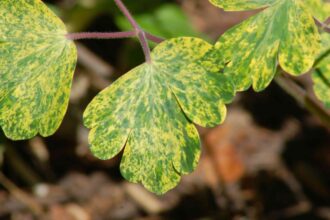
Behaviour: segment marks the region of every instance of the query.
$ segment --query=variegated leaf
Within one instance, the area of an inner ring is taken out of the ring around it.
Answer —
[[[322,42],[323,48],[319,56],[320,61],[315,68],[315,70],[312,74],[312,78],[314,83],[314,90],[317,97],[324,103],[326,107],[330,108],[330,36],[328,33],[324,33],[320,36],[322,37]]]
[[[16,140],[27,139],[32,137],[39,133],[43,136],[48,136],[54,133],[59,126],[63,118],[67,108],[72,78],[77,58],[76,49],[72,41],[66,39],[66,30],[64,25],[61,20],[57,17],[39,0],[0,0],[0,80],[1,84],[0,91],[0,125],[7,137]]]
[[[222,8],[227,11],[233,11],[250,10],[268,7],[278,2],[283,1],[292,1],[290,0],[209,0],[211,3],[218,7]],[[312,12],[314,16],[322,20],[323,20],[330,16],[330,2],[326,0],[297,0],[300,1]]]
[[[235,11],[248,10],[261,8],[269,6],[275,3],[280,0],[209,0],[210,2],[218,7],[222,8],[227,11]]]
[[[278,62],[285,71],[294,75],[298,75],[306,72],[312,67],[316,55],[319,51],[319,34],[311,14],[300,0],[252,1],[244,1],[245,2],[257,3],[260,7],[272,3],[272,5],[238,25],[234,27],[221,36],[216,46],[220,54],[228,65],[225,69],[225,73],[233,77],[238,91],[245,90],[252,84],[255,91],[260,91],[266,88],[274,77]],[[224,0],[219,2],[229,3],[238,7],[243,1],[229,1]]]
[[[330,17],[330,2],[326,0],[304,0],[304,3],[308,9],[309,9],[313,16],[321,21],[323,21]]]
[[[191,172],[195,169],[200,155],[200,143],[197,131],[192,122],[207,127],[215,126],[223,121],[226,114],[225,103],[230,102],[233,96],[233,86],[218,70],[214,65],[213,56],[213,47],[201,39],[193,38],[176,38],[161,43],[152,51],[152,63],[145,63],[132,70],[119,79],[112,85],[97,95],[87,108],[84,114],[84,124],[91,129],[89,137],[92,153],[100,159],[108,159],[113,157],[123,149],[124,151],[120,167],[123,176],[132,182],[141,183],[150,191],[161,194],[169,190],[178,184],[181,175]]]

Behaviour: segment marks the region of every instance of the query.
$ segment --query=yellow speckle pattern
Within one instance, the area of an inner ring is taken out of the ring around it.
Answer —
[[[93,154],[100,159],[108,159],[113,157],[123,149],[124,151],[120,167],[122,175],[131,182],[141,183],[149,190],[158,194],[162,194],[176,186],[180,180],[180,176],[191,172],[196,168],[200,154],[200,143],[197,131],[193,122],[204,126],[213,126],[222,122],[226,113],[225,103],[230,102],[234,95],[234,89],[232,84],[223,74],[218,72],[218,67],[214,66],[213,61],[214,48],[205,41],[195,38],[184,37],[168,40],[158,45],[152,52],[152,63],[140,65],[123,76],[110,86],[97,95],[84,112],[84,124],[91,129],[89,140]]]
[[[287,72],[293,75],[299,75],[308,71],[313,65],[316,54],[318,54],[320,47],[320,37],[312,16],[303,1],[299,0],[276,0],[267,8],[238,25],[232,28],[223,35],[219,39],[215,46],[217,48],[219,56],[223,57],[224,62],[229,64],[225,68],[225,74],[232,77],[239,92],[248,89],[252,84],[255,91],[260,91],[266,88],[273,79],[278,64]],[[250,1],[253,2],[261,2],[260,6],[266,6],[271,1]],[[242,3],[247,1],[224,1],[222,2],[240,2]]]
[[[265,7],[269,6],[273,4],[279,0],[209,0],[211,3],[218,7],[225,9],[226,11],[230,11],[247,10],[256,9]]]
[[[317,97],[324,103],[327,108],[330,108],[330,34],[326,33],[321,34],[322,44],[322,50],[319,56],[322,56],[322,61],[315,67],[315,71],[312,73],[312,77],[314,84],[314,91]]]
[[[14,140],[28,139],[39,133],[43,136],[48,136],[54,133],[59,126],[63,118],[67,108],[72,79],[77,57],[76,49],[73,43],[65,38],[66,31],[64,25],[61,20],[57,17],[39,0],[0,0],[0,7],[0,80],[1,84],[0,91],[0,124],[6,136]]]
[[[304,0],[304,3],[306,7],[310,12],[315,17],[321,21],[323,21],[330,17],[330,2],[325,0]]]

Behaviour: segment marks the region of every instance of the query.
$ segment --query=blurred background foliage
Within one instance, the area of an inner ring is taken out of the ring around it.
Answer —
[[[228,116],[224,124],[212,129],[198,128],[203,142],[203,154],[197,170],[192,174],[184,177],[179,186],[165,195],[160,197],[151,194],[139,185],[129,183],[122,178],[119,171],[120,154],[112,160],[100,161],[93,157],[89,151],[87,139],[88,133],[82,122],[82,113],[86,106],[95,95],[127,71],[145,61],[137,39],[119,39],[117,40],[82,40],[77,42],[79,58],[74,80],[68,111],[60,128],[53,136],[46,138],[36,137],[31,140],[13,142],[0,133],[0,219],[46,219],[63,220],[144,219],[148,220],[173,219],[270,220],[307,220],[330,219],[330,131],[315,117],[307,112],[274,83],[266,91],[257,94],[251,91],[238,95],[233,104],[229,105]],[[256,12],[225,12],[212,6],[207,0],[123,0],[141,26],[147,31],[164,38],[183,36],[194,36],[203,38],[210,42],[215,41],[224,31]],[[128,30],[130,26],[111,0],[47,0],[47,4],[66,24],[70,32],[95,31],[103,32]],[[312,85],[309,79],[303,76],[296,80],[307,91],[311,91]]]

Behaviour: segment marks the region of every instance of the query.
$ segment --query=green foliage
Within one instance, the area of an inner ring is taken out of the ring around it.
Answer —
[[[265,7],[270,6],[277,2],[282,0],[243,0],[245,1],[239,0],[210,0],[210,2],[217,6],[222,8],[227,11],[231,11],[248,10],[261,8]]]
[[[66,10],[63,16],[65,21],[69,21],[68,26],[69,30],[74,31],[80,31],[86,28],[90,25],[90,22],[94,20],[98,15],[103,14],[108,14],[112,16],[117,20],[117,17],[122,17],[122,13],[118,10],[113,0],[75,0],[74,5],[70,10]],[[163,4],[168,3],[168,0],[139,0],[137,1],[125,1],[125,4],[130,10],[134,15],[134,17],[147,14],[152,13],[160,7],[158,6]]]
[[[35,0],[2,0],[0,3],[0,15],[1,19],[0,26],[1,33],[0,40],[1,68],[0,81],[1,81],[0,94],[0,125],[7,137],[16,140],[27,139],[32,137],[39,133],[43,136],[48,136],[54,133],[60,125],[67,108],[71,84],[76,61],[76,50],[74,44],[65,38],[66,32],[65,27],[61,20],[52,13],[41,1]]]
[[[225,69],[225,73],[232,76],[239,91],[248,89],[252,83],[255,91],[260,91],[266,88],[272,80],[275,74],[277,67],[277,62],[287,72],[295,75],[299,75],[308,71],[312,66],[317,53],[319,52],[319,34],[311,14],[302,3],[300,0],[274,0],[244,1],[246,4],[242,1],[234,0],[228,1],[224,0],[216,1],[211,1],[225,8],[238,10],[258,8],[271,5],[263,11],[234,27],[221,36],[216,46],[225,61],[228,65]]]
[[[245,1],[239,0],[209,0],[210,2],[219,7],[222,8],[227,11],[233,11],[250,10],[268,7],[284,1],[290,1],[303,2],[308,9],[312,12],[314,16],[322,20],[326,19],[329,16],[330,12],[330,6],[329,1],[325,0],[302,0],[304,1],[298,0],[243,0]]]
[[[133,182],[140,182],[149,190],[159,194],[163,193],[174,187],[179,182],[181,174],[186,174],[193,171],[197,164],[200,153],[200,144],[197,131],[192,122],[207,127],[216,125],[222,122],[226,114],[225,103],[230,102],[234,95],[231,83],[220,74],[210,61],[212,57],[213,47],[202,40],[195,38],[177,38],[160,43],[152,53],[152,63],[145,63],[126,74],[112,85],[103,91],[93,100],[84,113],[84,121],[86,126],[92,129],[89,137],[92,153],[102,160],[112,158],[122,150],[126,144],[121,164],[121,171],[124,177]]]
[[[173,4],[164,4],[151,13],[140,14],[135,16],[136,20],[142,28],[156,35],[161,36],[165,38],[171,38],[181,36],[195,36],[197,37],[201,35],[195,31],[187,17],[177,5]],[[117,16],[116,21],[117,25],[123,30],[130,30],[131,26],[127,20],[124,16]]]
[[[330,108],[330,34],[326,33],[324,33],[320,36],[322,37],[322,42],[323,48],[319,56],[320,61],[315,68],[315,70],[312,74],[312,78],[314,83],[314,90],[316,95],[326,106],[326,107]]]
[[[305,2],[306,7],[309,9],[313,16],[321,21],[323,21],[327,19],[329,17],[330,13],[330,2],[326,0],[304,0]]]

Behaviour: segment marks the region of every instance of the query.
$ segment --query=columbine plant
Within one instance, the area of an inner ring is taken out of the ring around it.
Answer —
[[[121,0],[114,0],[132,26],[132,31],[108,33],[68,33],[62,21],[56,16],[39,0],[1,0],[0,5],[0,52],[1,56],[0,89],[0,124],[6,136],[14,140],[28,139],[38,134],[45,137],[53,134],[59,127],[67,108],[72,80],[77,58],[77,52],[73,41],[81,39],[105,39],[137,37],[142,47],[146,62],[130,71],[97,95],[84,112],[84,124],[91,129],[89,137],[92,154],[101,159],[110,159],[124,149],[120,167],[122,175],[131,182],[141,183],[149,190],[158,194],[162,194],[176,186],[180,180],[181,175],[190,173],[196,168],[200,155],[200,140],[194,124],[206,127],[212,127],[223,122],[226,115],[226,104],[231,102],[237,91],[244,91],[252,86],[257,92],[265,89],[277,74],[284,71],[295,76],[307,72],[311,73],[314,81],[316,95],[330,108],[330,53],[329,19],[324,22],[330,13],[330,5],[320,0],[259,0],[255,1],[225,0],[209,0],[214,4],[226,10],[245,10],[265,8],[256,15],[229,30],[213,45],[199,38],[183,37],[164,40],[145,31],[139,26]],[[276,78],[280,84],[330,124],[329,115],[314,103],[305,101],[309,98],[293,85],[288,87],[287,77],[280,76]],[[152,41],[158,44],[151,52],[147,41]]]

